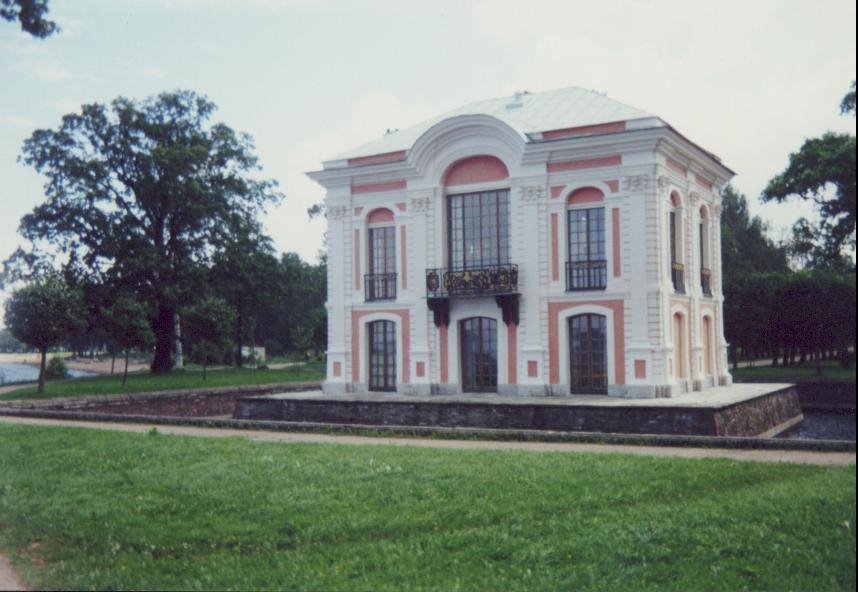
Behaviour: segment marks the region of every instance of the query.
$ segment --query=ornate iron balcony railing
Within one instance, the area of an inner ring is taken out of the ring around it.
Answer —
[[[566,264],[566,291],[601,290],[606,288],[607,280],[607,269],[606,260],[593,260],[589,261],[568,261]]]
[[[367,274],[364,276],[365,288],[365,301],[390,300],[396,299],[397,293],[397,273],[385,273],[383,274]]]
[[[429,298],[436,298],[454,296],[475,296],[508,294],[517,292],[518,276],[518,266],[514,264],[503,264],[474,268],[435,268],[426,270],[426,280],[427,294]]]
[[[711,284],[712,282],[712,273],[710,269],[704,268],[701,271],[701,286],[703,294],[707,296],[712,296]]]
[[[679,293],[685,293],[685,288],[684,273],[685,269],[683,264],[678,262],[672,262],[671,267],[671,277],[674,290]]]

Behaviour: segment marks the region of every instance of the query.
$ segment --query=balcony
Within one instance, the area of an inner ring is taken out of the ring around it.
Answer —
[[[463,297],[499,295],[516,293],[518,281],[518,266],[514,264],[504,264],[475,268],[441,268],[427,269],[426,276],[427,297],[432,298],[442,298],[455,296]]]
[[[607,282],[607,269],[606,260],[592,260],[590,261],[568,261],[566,264],[566,291],[605,290]]]
[[[382,274],[368,274],[364,275],[365,301],[395,300],[397,295],[397,273],[384,273]]]
[[[671,263],[671,277],[674,290],[678,293],[685,294],[685,284],[684,275],[685,269],[683,264],[675,261]]]
[[[712,273],[710,269],[704,268],[701,271],[701,285],[702,291],[705,296],[712,296],[712,291],[711,287],[712,279]]]

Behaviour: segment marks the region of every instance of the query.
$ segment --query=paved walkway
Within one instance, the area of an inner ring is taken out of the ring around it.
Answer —
[[[323,443],[353,445],[386,445],[431,448],[502,450],[520,450],[538,452],[605,453],[617,453],[647,456],[682,458],[723,458],[741,461],[780,462],[823,465],[847,465],[856,463],[856,452],[827,452],[782,450],[750,450],[680,447],[617,445],[577,443],[527,442],[470,440],[455,440],[389,437],[378,437],[261,431],[162,425],[153,426],[144,424],[63,420],[0,416],[0,423],[25,425],[74,427],[115,431],[145,433],[155,426],[160,433],[181,436],[214,437],[239,437],[254,441],[292,443]]]

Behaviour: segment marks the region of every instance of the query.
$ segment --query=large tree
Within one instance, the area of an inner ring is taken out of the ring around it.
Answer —
[[[138,102],[120,97],[109,105],[85,104],[80,113],[65,115],[57,130],[37,129],[24,144],[22,159],[47,177],[47,201],[21,220],[20,231],[33,247],[29,252],[19,251],[12,259],[35,266],[56,253],[38,253],[37,246],[46,242],[90,273],[103,276],[118,289],[146,300],[153,313],[150,320],[155,339],[154,373],[170,371],[174,310],[192,301],[215,254],[223,250],[236,234],[256,226],[255,219],[264,207],[281,199],[274,181],[260,179],[252,139],[221,124],[209,124],[216,105],[191,91],[176,91]]]
[[[788,168],[770,180],[761,197],[763,201],[783,201],[793,196],[812,201],[816,204],[821,221],[817,226],[806,220],[801,220],[794,232],[800,238],[803,230],[810,229],[804,235],[817,235],[816,250],[818,254],[829,254],[836,267],[844,249],[854,250],[856,226],[856,140],[854,135],[829,132],[820,137],[807,139],[797,153],[790,154]],[[850,92],[843,98],[840,107],[842,114],[855,114],[855,87],[853,82]]]
[[[4,321],[15,338],[40,351],[40,369],[38,381],[38,393],[44,393],[45,368],[48,349],[60,344],[82,328],[83,323],[79,316],[82,300],[79,292],[71,288],[59,278],[50,277],[30,284],[14,292],[6,303]]]
[[[22,30],[37,38],[45,38],[58,31],[59,27],[52,21],[47,19],[48,5],[48,0],[0,0],[0,18],[11,22],[15,20],[19,21]]]

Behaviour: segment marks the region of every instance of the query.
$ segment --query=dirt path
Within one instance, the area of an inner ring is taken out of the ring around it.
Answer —
[[[779,450],[748,450],[622,445],[575,443],[524,442],[432,439],[390,437],[378,437],[259,431],[162,425],[152,426],[144,424],[61,420],[0,416],[0,423],[25,425],[76,427],[105,430],[143,433],[155,426],[160,433],[172,435],[204,437],[240,437],[253,441],[295,443],[324,443],[354,445],[386,445],[437,448],[500,450],[521,450],[538,452],[617,453],[647,456],[682,458],[723,458],[741,461],[778,462],[825,465],[844,465],[856,463],[856,452],[827,452]]]
[[[9,562],[6,557],[0,554],[0,590],[21,591],[26,590],[17,574],[13,571]]]

